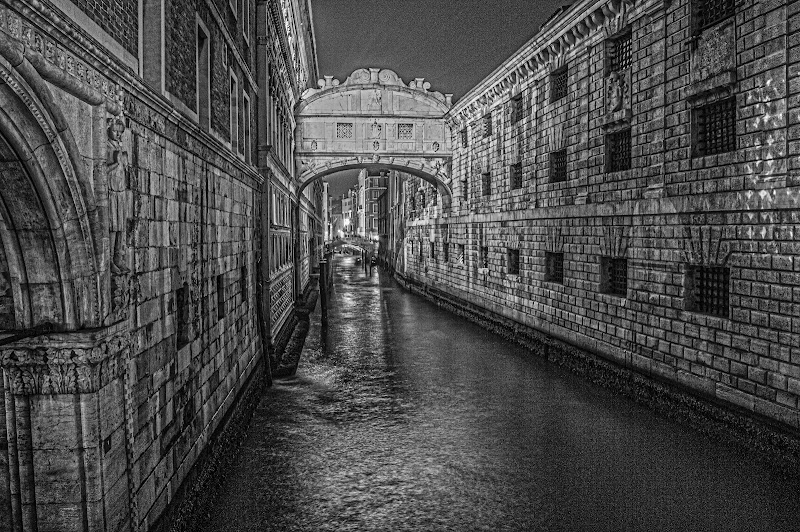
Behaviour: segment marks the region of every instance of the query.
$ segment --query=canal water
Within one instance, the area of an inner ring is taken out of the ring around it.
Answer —
[[[599,389],[405,290],[375,267],[368,276],[350,255],[337,255],[329,327],[324,341],[317,321],[313,323],[296,377],[275,382],[257,408],[248,435],[207,523],[206,531],[569,531],[574,530],[613,531],[795,531],[800,525],[800,490],[797,482],[783,480],[734,447],[708,439],[605,389]]]

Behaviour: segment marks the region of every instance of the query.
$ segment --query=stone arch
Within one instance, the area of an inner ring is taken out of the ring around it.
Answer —
[[[101,326],[100,269],[98,248],[93,231],[100,223],[94,200],[93,186],[61,109],[55,103],[50,88],[22,54],[14,65],[0,58],[0,193],[0,238],[6,263],[6,281],[13,300],[13,330],[50,325],[62,331]]]

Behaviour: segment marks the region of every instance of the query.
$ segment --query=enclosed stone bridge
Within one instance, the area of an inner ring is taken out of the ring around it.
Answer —
[[[451,199],[450,170],[452,156],[451,133],[443,118],[452,106],[451,95],[429,91],[430,84],[420,77],[406,84],[394,71],[370,68],[356,70],[343,83],[328,76],[318,82],[319,88],[306,90],[296,109],[296,160],[301,189],[317,179],[342,170],[366,168],[371,171],[394,169],[420,177],[437,187],[446,206]]]

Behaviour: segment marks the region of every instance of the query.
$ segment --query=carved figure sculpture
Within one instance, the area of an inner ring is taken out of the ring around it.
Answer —
[[[108,126],[107,130],[109,146],[108,155],[108,167],[109,215],[111,260],[110,268],[112,273],[116,275],[124,274],[129,272],[126,263],[126,252],[124,244],[126,227],[130,212],[130,193],[128,185],[128,157],[127,152],[122,151],[121,139],[125,128],[124,121],[119,117],[107,120]]]
[[[608,79],[608,85],[607,94],[608,98],[607,105],[607,112],[613,112],[617,111],[622,108],[624,99],[624,81],[618,72],[612,72]]]

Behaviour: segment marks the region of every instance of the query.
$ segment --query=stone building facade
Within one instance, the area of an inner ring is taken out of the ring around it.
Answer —
[[[245,395],[265,381],[293,326],[293,303],[306,286],[320,228],[320,187],[307,187],[300,196],[293,180],[292,104],[317,72],[308,1],[203,0],[155,1],[0,0],[0,293],[0,412],[0,529],[19,531],[147,530],[164,525],[168,511],[189,487],[197,468]]]
[[[537,35],[451,108],[447,117],[454,145],[449,184],[454,196],[449,209],[435,204],[436,192],[418,178],[405,182],[403,256],[395,256],[399,274],[411,283],[593,353],[636,372],[792,429],[800,428],[800,194],[798,125],[800,118],[800,3],[787,1],[677,0],[670,1],[582,0],[551,19]]]

